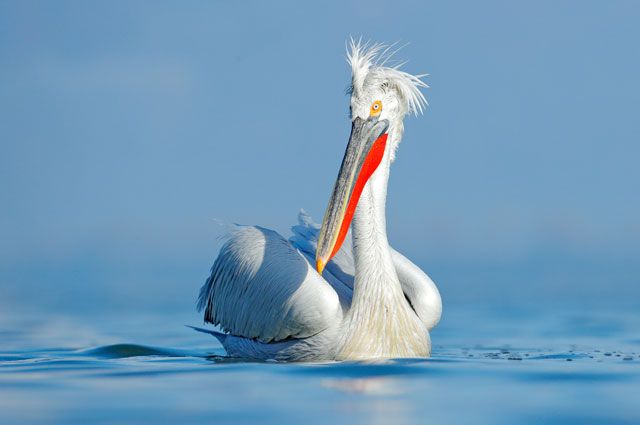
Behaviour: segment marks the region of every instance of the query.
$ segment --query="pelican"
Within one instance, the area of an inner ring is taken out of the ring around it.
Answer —
[[[197,310],[204,311],[204,321],[220,327],[225,333],[201,329],[217,337],[229,356],[249,359],[287,361],[322,361],[428,357],[431,352],[430,330],[440,321],[442,306],[439,292],[432,280],[418,267],[390,246],[387,237],[385,207],[390,168],[403,135],[403,119],[408,114],[420,115],[427,104],[420,88],[426,87],[421,75],[415,76],[400,70],[400,66],[385,66],[391,54],[388,47],[351,41],[346,57],[352,73],[350,92],[351,132],[342,163],[320,227],[302,210],[289,240],[276,232],[259,226],[238,226],[224,243],[199,294]]]

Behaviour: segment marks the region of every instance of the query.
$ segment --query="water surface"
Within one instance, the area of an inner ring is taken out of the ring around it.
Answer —
[[[563,423],[640,423],[640,412],[637,396],[640,391],[640,320],[632,310],[605,313],[556,311],[536,312],[517,312],[500,309],[469,310],[451,311],[433,334],[433,357],[426,360],[397,360],[373,363],[290,364],[245,362],[224,357],[224,351],[214,339],[182,326],[193,323],[194,316],[128,316],[84,318],[57,316],[44,321],[34,318],[5,317],[0,322],[0,424],[34,424],[247,423],[363,424],[462,423]]]

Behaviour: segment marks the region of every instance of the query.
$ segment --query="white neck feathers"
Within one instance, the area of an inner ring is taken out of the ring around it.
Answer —
[[[352,227],[354,257],[356,270],[351,308],[345,319],[345,342],[342,352],[342,357],[351,359],[375,357],[421,357],[429,354],[428,334],[406,300],[395,269],[389,248],[386,230],[386,202],[387,186],[393,146],[389,145],[386,150],[382,162],[366,184],[354,215]],[[390,133],[390,139],[396,135]]]

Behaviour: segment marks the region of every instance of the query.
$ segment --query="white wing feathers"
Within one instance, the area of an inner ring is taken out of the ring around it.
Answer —
[[[417,266],[401,254],[390,247],[390,251],[397,275],[405,295],[414,310],[429,331],[438,324],[440,320],[442,312],[442,304],[439,292],[435,284],[428,275]]]
[[[279,341],[289,338],[305,338],[316,334],[341,321],[342,311],[336,292],[287,241],[275,231],[255,226],[245,226],[232,233],[222,248],[211,270],[211,274],[201,289],[197,308],[205,311],[205,321],[219,326],[225,331],[237,336],[257,339],[263,342]]]

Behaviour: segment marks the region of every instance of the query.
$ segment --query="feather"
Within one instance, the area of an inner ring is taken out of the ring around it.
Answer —
[[[416,115],[422,114],[428,103],[420,89],[429,87],[421,80],[429,74],[412,75],[399,69],[405,64],[403,62],[392,67],[385,66],[403,46],[395,49],[395,44],[387,46],[383,44],[363,42],[361,38],[356,41],[351,37],[347,52],[347,62],[351,66],[352,74],[351,88],[347,92],[360,96],[363,92],[367,83],[381,86],[384,84],[395,89],[403,102],[404,112]]]
[[[198,305],[198,311],[204,310],[204,321],[220,326],[226,332],[247,338],[254,338],[264,342],[284,340],[288,338],[304,338],[322,331],[341,319],[342,311],[337,294],[329,284],[319,276],[304,257],[285,239],[274,231],[256,226],[243,226],[229,235],[212,267],[210,276],[200,290]]]

